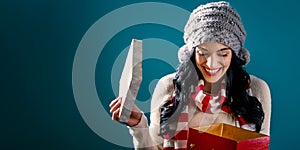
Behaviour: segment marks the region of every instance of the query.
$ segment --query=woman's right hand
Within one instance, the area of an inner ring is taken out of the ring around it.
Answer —
[[[119,119],[120,109],[122,101],[122,97],[119,97],[115,99],[110,103],[109,108],[110,106],[110,112],[112,115],[112,120],[114,120],[127,125],[128,126],[132,127],[136,125],[140,122],[141,119],[143,114],[138,107],[134,104],[134,106],[132,108],[131,114],[129,119],[128,122],[124,123],[126,122],[120,122]]]

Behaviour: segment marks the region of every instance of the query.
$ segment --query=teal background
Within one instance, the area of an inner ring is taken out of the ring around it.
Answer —
[[[109,12],[123,6],[130,4],[144,1],[133,0],[129,1],[108,1],[92,0],[88,1],[70,0],[31,0],[23,1],[12,0],[0,2],[0,14],[1,18],[0,29],[1,40],[0,44],[1,50],[1,73],[0,78],[1,82],[1,102],[0,106],[1,120],[0,149],[103,149],[107,148],[116,149],[128,149],[110,143],[98,136],[85,124],[78,111],[74,100],[72,88],[72,66],[77,47],[82,37],[92,24]],[[272,95],[271,149],[297,149],[299,141],[299,133],[298,129],[299,119],[299,84],[298,57],[300,53],[298,46],[300,19],[296,0],[287,0],[283,1],[273,0],[253,1],[229,1],[233,7],[237,9],[242,18],[245,27],[248,34],[245,47],[251,52],[251,60],[246,68],[248,72],[262,78],[269,84]],[[182,36],[179,32],[164,26],[147,24],[129,28],[121,32],[110,41],[99,58],[96,70],[96,77],[103,73],[103,79],[96,79],[97,89],[106,89],[100,92],[108,93],[101,98],[106,100],[100,101],[106,106],[114,96],[109,86],[111,65],[118,53],[117,51],[110,53],[107,50],[116,46],[123,50],[130,42],[131,37],[144,38],[161,38],[174,42],[177,46],[183,45]],[[157,60],[144,61],[145,66],[158,68],[153,72],[145,70],[149,73],[144,82],[152,78],[156,78],[173,71],[167,64]],[[163,2],[175,5],[191,11],[200,4],[208,2],[197,0],[191,1],[159,0],[158,2]],[[137,31],[144,31],[137,35]]]

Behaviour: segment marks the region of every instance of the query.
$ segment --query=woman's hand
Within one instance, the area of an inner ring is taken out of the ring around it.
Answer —
[[[110,103],[109,108],[110,106],[110,112],[112,115],[112,120],[114,120],[127,125],[131,127],[132,127],[138,124],[140,121],[143,114],[138,107],[134,104],[134,106],[132,108],[131,114],[129,119],[127,123],[123,122],[121,122],[119,121],[119,117],[120,109],[122,101],[122,97],[120,97],[115,99]]]

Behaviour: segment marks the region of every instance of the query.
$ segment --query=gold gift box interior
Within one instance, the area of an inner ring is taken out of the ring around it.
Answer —
[[[226,124],[213,124],[215,125],[206,126],[202,127],[192,128],[198,130],[199,132],[203,132],[218,136],[224,138],[238,142],[241,141],[257,138],[264,137],[268,136],[267,135],[261,134],[256,132],[248,131],[244,129],[239,128]]]

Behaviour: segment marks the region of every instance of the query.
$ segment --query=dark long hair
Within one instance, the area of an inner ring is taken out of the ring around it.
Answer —
[[[237,55],[232,51],[232,58],[230,66],[226,73],[227,80],[226,81],[226,94],[227,100],[223,105],[228,105],[231,111],[231,115],[236,116],[241,116],[245,121],[256,124],[256,132],[259,132],[261,130],[261,126],[264,119],[264,113],[261,104],[256,97],[250,96],[247,91],[250,81],[250,77],[248,73],[244,70],[243,66],[244,62],[236,56]],[[174,127],[170,127],[170,125],[176,123],[180,114],[190,99],[191,91],[194,91],[198,83],[198,80],[203,78],[203,76],[198,68],[197,68],[195,60],[195,49],[189,60],[184,62],[180,64],[178,68],[174,80],[173,78],[174,89],[175,95],[172,100],[168,100],[161,108],[160,121],[160,135],[168,134],[173,135],[175,131]]]

